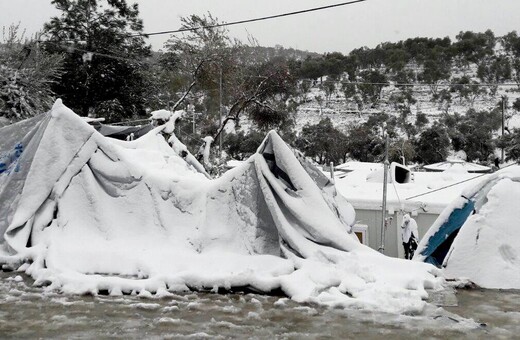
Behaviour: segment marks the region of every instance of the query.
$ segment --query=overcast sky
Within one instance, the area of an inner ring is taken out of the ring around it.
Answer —
[[[520,30],[520,0],[369,0],[364,2],[322,11],[229,27],[230,36],[245,40],[248,34],[256,38],[260,45],[267,46],[279,45],[323,53],[337,51],[345,53],[362,46],[375,47],[378,43],[388,41],[394,42],[412,37],[453,37],[462,30],[483,31],[489,28],[498,36],[514,30]],[[164,0],[126,0],[130,3],[138,1],[146,32],[169,30],[180,28],[180,17],[192,14],[204,14],[209,11],[220,20],[229,22],[299,10],[343,2],[341,0]],[[38,31],[49,18],[58,14],[49,0],[0,0],[0,26],[8,26],[13,23],[18,23],[30,33]],[[156,51],[161,48],[168,35],[152,37],[150,42]]]

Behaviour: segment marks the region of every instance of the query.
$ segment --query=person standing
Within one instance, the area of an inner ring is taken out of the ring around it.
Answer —
[[[401,226],[402,231],[401,236],[402,234],[402,241],[404,249],[405,255],[405,259],[412,259],[418,244],[419,237],[418,233],[418,229],[416,221],[412,218],[411,218],[409,214],[405,214],[403,217],[403,222]]]

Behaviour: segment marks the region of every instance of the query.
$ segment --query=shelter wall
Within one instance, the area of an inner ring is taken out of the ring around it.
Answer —
[[[354,206],[356,214],[356,224],[368,225],[368,238],[369,242],[368,246],[376,250],[381,246],[381,227],[382,215],[380,210],[356,209]],[[385,234],[385,249],[384,253],[389,256],[404,258],[404,252],[401,241],[401,227],[403,214],[397,211],[392,214],[388,213],[387,216],[392,217],[392,222],[387,228]],[[419,232],[419,237],[422,238],[439,215],[431,213],[419,213],[415,216],[411,216],[417,221]]]

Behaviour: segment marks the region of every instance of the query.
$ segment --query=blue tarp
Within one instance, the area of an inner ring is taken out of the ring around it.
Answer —
[[[475,208],[475,203],[470,199],[468,199],[464,206],[459,209],[454,209],[451,213],[447,221],[443,223],[436,233],[429,238],[426,248],[421,253],[421,255],[426,256],[424,262],[430,263],[440,267],[444,261],[454,239],[467,219],[473,212]]]

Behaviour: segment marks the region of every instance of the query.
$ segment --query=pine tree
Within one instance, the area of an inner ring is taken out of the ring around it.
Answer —
[[[145,44],[144,37],[138,34],[143,33],[143,24],[139,16],[138,4],[128,5],[126,0],[52,0],[52,2],[61,13],[60,17],[53,17],[44,27],[45,36],[49,39],[44,43],[47,50],[57,52],[66,53],[65,72],[61,81],[53,88],[66,104],[82,115],[93,113],[104,115],[113,120],[119,119],[144,113],[144,91],[145,85],[142,74],[145,58],[150,55],[150,47]]]
[[[37,42],[33,39],[26,39],[20,29],[19,25],[13,25],[7,28],[4,26],[0,43],[0,116],[4,122],[3,124],[28,118],[47,111],[51,106],[54,100],[54,95],[51,89],[51,84],[60,76],[61,55],[50,55],[39,50]]]

